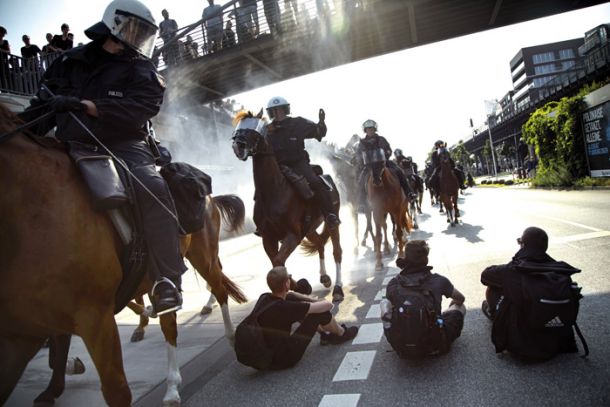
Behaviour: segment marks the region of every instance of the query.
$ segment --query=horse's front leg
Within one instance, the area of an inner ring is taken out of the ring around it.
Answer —
[[[180,395],[178,390],[182,383],[182,382],[177,355],[177,329],[176,312],[160,315],[160,325],[166,341],[167,346],[168,366],[168,372],[166,381],[167,387],[163,400],[163,407],[176,407],[180,406],[181,400]]]
[[[353,249],[354,256],[358,254],[359,236],[358,214],[358,209],[353,206],[351,206],[351,212],[355,233],[355,245]]]
[[[338,227],[331,231],[330,232],[330,236],[333,247],[333,257],[335,262],[336,270],[336,275],[335,286],[332,293],[333,297],[333,302],[341,302],[344,298],[344,294],[342,288],[342,277],[341,272],[342,254],[342,250],[340,242],[340,238],[339,227]]]
[[[391,254],[391,251],[387,233],[387,223],[385,217],[384,218],[381,227],[382,227],[384,238],[384,254],[387,255]]]

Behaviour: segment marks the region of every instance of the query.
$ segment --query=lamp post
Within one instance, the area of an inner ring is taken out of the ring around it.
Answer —
[[[497,177],[497,172],[495,156],[493,141],[491,131],[491,126],[490,119],[491,115],[487,115],[488,121],[488,130],[492,159],[494,176]]]

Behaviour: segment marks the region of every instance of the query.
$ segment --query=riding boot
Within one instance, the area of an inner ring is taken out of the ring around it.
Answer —
[[[326,224],[330,229],[334,229],[341,223],[338,216],[335,212],[330,191],[326,190],[320,191],[318,202],[319,200],[321,210],[324,215]]]
[[[399,180],[399,182],[406,196],[410,199],[415,199],[417,195],[416,194],[412,189],[409,183],[406,178],[402,172],[398,173],[397,173]]]
[[[162,315],[169,312],[173,312],[181,309],[182,301],[182,296],[178,287],[172,281],[165,277],[163,277],[155,282],[151,291],[150,296],[153,307],[153,310],[156,315]]]

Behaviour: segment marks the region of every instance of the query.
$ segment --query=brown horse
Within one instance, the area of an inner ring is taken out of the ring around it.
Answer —
[[[444,148],[439,150],[440,169],[441,168],[439,180],[440,188],[440,199],[446,210],[447,216],[447,221],[452,227],[459,223],[458,195],[459,187],[458,179],[454,173],[451,163],[449,152]]]
[[[93,210],[87,190],[76,169],[65,152],[59,149],[43,147],[21,134],[0,145],[0,185],[4,186],[0,201],[0,306],[4,311],[4,318],[0,328],[0,405],[7,400],[29,362],[48,336],[66,337],[71,334],[79,335],[85,343],[100,377],[103,396],[107,404],[113,406],[128,406],[131,402],[131,394],[124,372],[117,326],[114,318],[115,294],[123,275],[118,255],[123,247],[107,215]],[[205,267],[211,238],[204,229],[184,239],[182,246],[196,267]],[[174,358],[177,333],[175,313],[161,315],[162,329],[168,341],[170,362]],[[14,129],[17,119],[0,104],[0,135]],[[167,402],[179,402],[177,387],[181,381],[179,373],[168,378]],[[225,292],[241,301],[246,301],[235,285],[226,283]],[[225,282],[210,269],[206,274],[220,288]],[[148,284],[142,287],[144,291],[150,288]],[[223,296],[221,287],[218,295]]]
[[[402,190],[398,179],[385,165],[385,157],[382,150],[379,152],[373,152],[369,160],[372,170],[367,182],[367,187],[368,199],[372,209],[376,230],[375,238],[376,270],[383,269],[381,249],[381,232],[387,228],[386,221],[386,215],[389,213],[395,225],[395,236],[398,249],[398,257],[404,257],[404,247],[406,240],[406,235],[403,240],[404,232],[410,233],[412,226],[412,221],[408,209],[408,201]],[[386,250],[388,250],[386,237]]]
[[[256,191],[256,199],[253,214],[253,219],[263,240],[263,247],[273,266],[284,266],[287,259],[300,243],[307,254],[319,253],[320,263],[320,282],[327,288],[331,286],[331,281],[326,272],[324,260],[324,246],[330,237],[333,247],[333,255],[336,267],[336,279],[333,291],[333,301],[340,301],[344,298],[341,280],[341,272],[342,250],[340,245],[339,228],[330,229],[325,225],[320,235],[316,231],[317,227],[322,224],[323,218],[321,211],[310,201],[305,201],[290,184],[281,171],[270,144],[266,138],[266,124],[262,117],[262,110],[256,117],[250,112],[239,112],[234,121],[236,128],[233,139],[233,150],[238,159],[244,161],[252,156],[254,184]],[[336,190],[336,211],[340,207]]]

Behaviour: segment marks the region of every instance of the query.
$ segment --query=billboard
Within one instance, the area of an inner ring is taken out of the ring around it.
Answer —
[[[585,110],[582,114],[583,131],[586,151],[591,177],[610,177],[610,100],[604,103]]]

